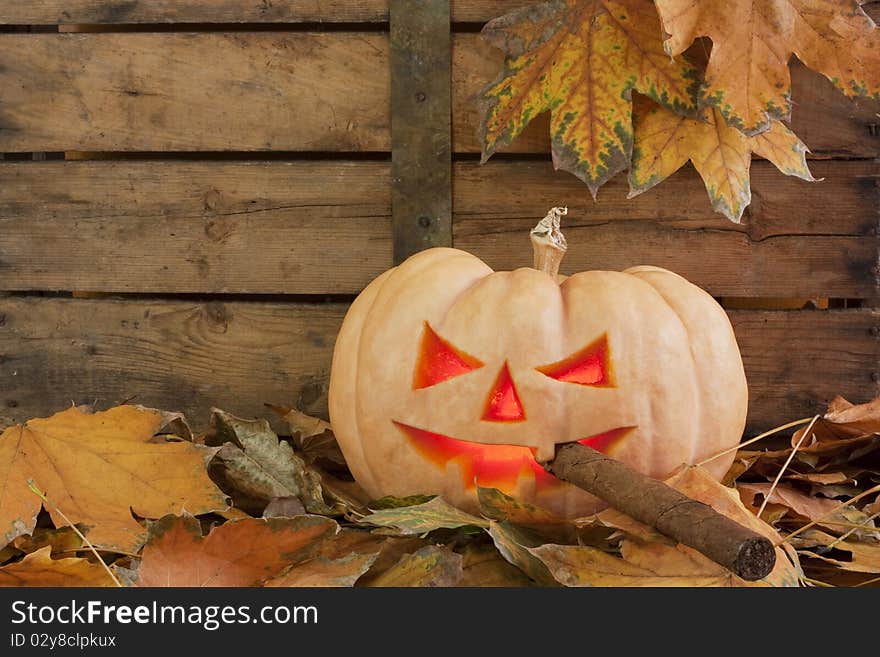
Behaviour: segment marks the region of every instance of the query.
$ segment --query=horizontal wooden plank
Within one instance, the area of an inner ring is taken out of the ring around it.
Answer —
[[[834,297],[871,298],[877,295],[876,275],[871,273],[876,266],[876,250],[864,245],[859,238],[847,237],[820,238],[814,237],[794,237],[755,244],[736,231],[721,231],[697,235],[686,232],[675,235],[653,223],[636,226],[570,226],[566,232],[570,249],[562,268],[563,273],[594,269],[619,270],[642,263],[667,268],[695,282],[715,296]],[[467,238],[456,238],[456,245],[480,257],[495,269],[506,269],[530,264],[529,246],[524,238],[527,232],[511,224],[500,232]]]
[[[460,237],[495,231],[511,220],[532,221],[543,216],[552,205],[567,205],[570,211],[563,224],[592,225],[650,220],[672,229],[737,231],[756,241],[789,235],[845,235],[875,237],[880,203],[880,162],[828,160],[809,162],[813,176],[821,180],[813,183],[782,175],[769,161],[754,161],[750,171],[752,202],[745,212],[741,224],[734,224],[713,210],[703,183],[689,163],[661,184],[631,199],[627,199],[628,187],[624,176],[617,177],[600,190],[596,202],[577,178],[554,170],[550,163],[543,161],[491,160],[483,166],[473,162],[459,162],[456,169],[454,202]]]
[[[245,416],[269,416],[264,403],[297,404],[312,413],[326,413],[326,391],[332,347],[346,307],[334,304],[235,303],[170,301],[27,298],[0,298],[0,379],[5,383],[0,398],[0,414],[9,423],[46,415],[76,403],[94,403],[104,407],[129,399],[150,406],[184,411],[197,427],[204,428],[212,405]],[[839,393],[855,401],[866,401],[880,392],[876,381],[880,350],[880,311],[857,310],[851,311],[731,312],[744,360],[751,390],[750,430],[760,430],[820,411],[829,399]]]
[[[564,226],[570,248],[562,269],[567,273],[593,268],[621,269],[638,264],[653,264],[675,270],[718,296],[817,296],[872,297],[878,294],[877,248],[877,208],[880,203],[880,167],[868,162],[814,162],[813,169],[823,182],[810,184],[783,176],[765,161],[752,167],[753,202],[741,227],[713,213],[699,178],[691,168],[684,169],[657,188],[628,201],[624,181],[614,180],[594,204],[575,179],[553,173],[541,163],[497,162],[481,167],[462,168],[456,178],[454,244],[477,255],[498,270],[529,265],[528,231],[551,204],[569,204],[570,211]]]
[[[460,168],[456,177],[454,245],[477,255],[497,270],[530,265],[530,247],[526,236],[536,221],[553,205],[568,204],[570,210],[563,227],[570,247],[562,268],[564,274],[590,269],[622,269],[639,264],[652,264],[676,271],[718,296],[821,296],[863,298],[880,296],[878,263],[877,210],[880,200],[880,167],[870,162],[814,162],[815,175],[828,177],[826,181],[812,184],[783,176],[765,161],[752,166],[753,201],[740,227],[713,213],[701,181],[690,166],[641,196],[626,201],[626,183],[618,177],[602,190],[595,204],[575,178],[552,173],[543,163],[491,162],[483,167]]]
[[[4,89],[0,112],[0,152],[65,151],[388,151],[390,147],[390,88],[387,34],[354,32],[306,33],[243,32],[227,33],[0,34],[0,88]],[[795,62],[793,74],[794,129],[818,156],[880,157],[880,130],[875,129],[880,102],[848,100],[823,78]],[[476,95],[500,71],[501,55],[474,34],[458,34],[453,41],[453,147],[456,152],[478,152]],[[506,152],[548,153],[548,117],[540,116]]]
[[[0,290],[72,290],[181,293],[191,292],[331,294],[355,293],[392,264],[389,162],[273,162],[265,163],[193,162],[92,162],[0,163]]]
[[[823,412],[828,401],[839,394],[856,403],[866,402],[880,395],[880,310],[864,310],[832,311],[729,311],[741,350],[750,390],[749,426],[753,434],[789,421]]]
[[[0,298],[0,378],[5,382],[0,397],[0,414],[19,420],[51,413],[69,406],[71,401],[109,406],[127,399],[149,406],[182,410],[201,428],[206,425],[212,405],[240,414],[270,416],[263,403],[296,404],[311,412],[326,413],[326,389],[333,346],[346,306],[337,304],[194,303],[166,301]]]
[[[694,234],[687,231],[675,234],[653,223],[639,225],[597,226],[569,225],[566,232],[570,249],[562,268],[563,273],[594,269],[620,270],[632,265],[645,264],[668,268],[695,282],[715,296],[834,297],[873,298],[878,290],[875,273],[877,250],[856,237],[791,237],[755,243],[735,230]],[[456,238],[455,243],[460,247],[477,255],[494,268],[499,269],[528,265],[530,258],[524,222],[518,225],[512,222],[499,232]]]
[[[0,35],[0,151],[186,151],[209,150],[388,151],[389,144],[389,87],[387,35],[364,33],[271,33],[175,34],[108,34]]]
[[[383,22],[388,20],[388,0],[323,0],[319,2],[304,2],[300,0],[244,1],[240,0],[150,0],[146,2],[121,0],[0,0],[0,24],[119,24],[148,23],[227,23],[332,22]],[[530,4],[534,4],[535,0],[451,0],[452,20],[458,22],[484,22],[502,14]],[[880,16],[880,2],[867,2],[865,8],[877,21]]]
[[[35,25],[58,24],[231,23],[361,22],[387,22],[389,18],[388,0],[326,0],[307,2],[300,0],[147,0],[142,2],[128,0],[0,0],[0,24],[31,24]],[[452,20],[458,22],[482,22],[535,0],[451,0]]]
[[[297,22],[380,22],[388,20],[388,0],[325,0],[306,2],[298,0],[36,0],[0,0],[0,24],[100,24],[179,23],[274,23]]]
[[[393,263],[390,218],[390,166],[388,162],[52,161],[0,163],[0,291],[40,290],[163,293],[354,294]],[[519,162],[496,160],[482,166],[474,162],[457,162],[453,170],[454,245],[476,253],[498,269],[529,265],[528,231],[551,205],[569,204],[566,226],[571,250],[562,268],[566,273],[588,268],[618,269],[645,262],[673,268],[718,296],[836,296],[853,298],[876,296],[877,208],[880,201],[880,164],[866,161],[814,161],[814,174],[826,180],[811,184],[782,175],[764,161],[752,166],[754,199],[742,226],[736,226],[713,212],[698,175],[688,166],[656,189],[627,201],[625,180],[617,178],[601,191],[595,204],[578,180],[541,161]]]

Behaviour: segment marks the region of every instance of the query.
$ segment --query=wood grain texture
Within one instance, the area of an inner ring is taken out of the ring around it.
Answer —
[[[227,163],[223,162],[93,162],[0,163],[0,290],[73,290],[169,293],[202,292],[328,294],[357,292],[393,263],[390,218],[390,164],[382,162]]]
[[[346,306],[335,304],[236,303],[169,301],[0,298],[0,378],[5,382],[0,398],[0,414],[15,422],[49,414],[75,403],[98,403],[102,408],[130,398],[141,404],[185,412],[197,427],[204,428],[212,405],[242,416],[270,416],[263,403],[295,404],[312,413],[326,413],[326,391],[332,348]],[[850,311],[733,311],[731,315],[742,351],[751,393],[750,432],[821,411],[834,394],[842,394],[855,402],[866,401],[880,392],[875,377],[880,357],[880,311],[858,310]]]
[[[154,23],[216,23],[387,22],[389,18],[389,0],[323,0],[317,1],[287,0],[0,0],[0,24],[123,24]],[[529,3],[534,0],[451,0],[452,20],[458,22],[484,22],[493,17]]]
[[[49,161],[0,163],[0,291],[41,290],[156,293],[354,294],[392,264],[390,213],[390,163],[378,162]],[[512,162],[497,160],[484,165],[461,161],[454,165],[454,245],[477,254],[499,269],[530,265],[528,232],[550,206],[568,204],[570,211],[564,226],[571,249],[562,267],[567,273],[589,268],[616,269],[646,262],[671,267],[718,296],[871,296],[876,290],[880,164],[864,161],[814,161],[813,174],[826,180],[812,184],[780,175],[768,162],[757,162],[752,169],[754,199],[742,226],[734,225],[712,211],[699,176],[688,166],[657,188],[628,201],[625,182],[618,177],[602,190],[595,204],[577,178],[553,170],[548,161]]]
[[[562,225],[598,225],[650,220],[675,229],[736,231],[756,241],[788,235],[824,235],[833,234],[874,237],[880,220],[880,161],[813,161],[809,165],[815,177],[822,181],[812,183],[783,175],[768,161],[755,161],[751,168],[752,203],[746,210],[741,224],[733,224],[710,207],[706,190],[693,167],[687,165],[658,186],[631,199],[627,198],[628,187],[623,177],[616,178],[600,191],[595,202],[578,179],[564,172],[554,171],[550,163],[543,161],[513,161],[501,159],[481,165],[471,162],[456,163],[454,201],[458,233],[461,237],[499,230],[505,221],[540,219],[552,205],[568,205],[569,213]]]
[[[296,404],[311,412],[326,413],[326,389],[334,340],[347,307],[337,304],[284,304],[116,300],[70,300],[39,298],[0,298],[0,377],[5,382],[0,398],[0,413],[21,420],[69,407],[71,401],[109,406],[128,399],[148,406],[184,409],[195,423],[204,428],[212,405],[237,414],[271,416],[263,403]]]
[[[388,0],[111,0],[0,0],[0,24],[98,24],[179,23],[269,23],[302,22],[380,22],[388,20]]]
[[[305,2],[298,0],[31,0],[0,0],[0,24],[74,24],[78,23],[99,24],[166,23],[237,23],[316,22],[383,22],[388,20],[388,0],[322,0],[318,2]],[[452,20],[456,22],[485,22],[495,17],[530,4],[534,4],[535,0],[451,0]],[[880,2],[867,2],[864,9],[877,20],[880,15]]]
[[[390,33],[392,178],[391,208],[394,243],[394,263],[399,264],[412,255],[427,248],[441,246],[452,246],[451,86],[451,35],[449,29],[450,11],[449,0],[424,0],[415,4],[410,0],[390,0],[391,15]]]
[[[0,151],[187,151],[210,150],[388,151],[389,115],[388,41],[386,35],[329,33],[287,34],[274,33],[178,34],[131,33],[113,34],[0,35]]]
[[[729,311],[740,346],[750,388],[749,427],[753,433],[793,420],[823,412],[828,401],[839,394],[856,403],[866,402],[880,395],[880,310],[863,310],[819,311]]]
[[[877,297],[880,281],[877,228],[880,203],[880,168],[873,162],[813,162],[816,175],[827,177],[823,183],[808,183],[783,176],[765,161],[752,167],[753,201],[742,225],[735,225],[713,213],[696,174],[689,167],[656,188],[628,202],[625,183],[618,177],[599,193],[599,201],[593,205],[586,190],[573,177],[554,174],[541,163],[491,162],[479,170],[462,168],[456,177],[454,246],[476,254],[497,270],[529,265],[526,235],[535,222],[552,205],[569,204],[569,214],[562,225],[570,246],[561,273],[571,273],[588,269],[621,269],[640,264],[652,264],[674,270],[717,296],[821,296],[863,298]]]
[[[390,151],[390,82],[387,34],[347,32],[315,33],[240,32],[223,33],[0,34],[0,88],[4,89],[0,112],[0,152],[65,151],[193,151],[232,150],[255,151]],[[880,130],[875,128],[880,102],[848,100],[825,79],[797,64],[793,65],[794,129],[817,156],[880,157]],[[457,34],[453,40],[453,149],[457,152],[478,152],[476,96],[500,71],[501,55],[473,34]],[[549,153],[549,130],[546,116],[540,116],[506,152],[513,153]]]
[[[658,266],[671,270],[698,284],[714,296],[742,296],[871,298],[876,296],[878,288],[875,270],[877,254],[876,247],[856,237],[789,237],[770,240],[756,244],[735,230],[712,231],[701,234],[669,231],[654,223],[646,223],[641,225],[605,226],[583,226],[570,224],[565,231],[570,247],[560,273],[572,273],[589,269],[621,270],[641,264]],[[474,254],[496,269],[508,269],[526,265],[528,260],[515,250],[522,242],[521,225],[511,222],[500,232],[468,238],[456,238],[456,245]]]

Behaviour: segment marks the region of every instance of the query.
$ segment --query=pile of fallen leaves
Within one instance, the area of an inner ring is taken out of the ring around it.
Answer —
[[[193,435],[182,415],[127,405],[99,412],[79,407],[4,430],[0,442],[0,586],[504,586],[563,585],[736,586],[748,584],[695,551],[675,543],[613,509],[570,522],[490,488],[479,488],[480,513],[467,513],[431,497],[370,500],[351,478],[328,423],[290,409],[278,409],[290,426],[290,438],[279,438],[266,420],[244,420],[215,409],[207,435]],[[880,534],[874,523],[880,512],[880,400],[858,407],[837,398],[825,416],[786,425],[799,428],[789,442],[778,444],[780,431],[743,445],[724,484],[711,480],[699,466],[685,468],[668,481],[671,485],[770,538],[777,546],[777,567],[757,585],[869,585],[880,580]]]

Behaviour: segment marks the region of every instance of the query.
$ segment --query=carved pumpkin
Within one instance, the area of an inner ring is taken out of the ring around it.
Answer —
[[[588,271],[565,277],[556,275],[566,244],[558,228],[563,209],[554,208],[532,233],[536,267],[496,273],[474,255],[452,248],[434,248],[417,254],[375,279],[355,300],[342,325],[334,351],[329,394],[331,424],[356,480],[372,496],[438,494],[461,508],[474,509],[477,485],[494,487],[568,517],[590,513],[604,506],[597,498],[548,474],[539,463],[553,458],[556,445],[574,440],[583,442],[659,479],[667,476],[683,463],[693,463],[738,444],[745,424],[747,389],[740,355],[728,317],[711,296],[678,275],[656,267],[639,266],[622,272]],[[732,462],[733,452],[706,465],[719,478]]]

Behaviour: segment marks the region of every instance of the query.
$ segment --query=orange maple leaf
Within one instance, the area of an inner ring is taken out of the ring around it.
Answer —
[[[25,556],[23,560],[0,567],[0,587],[110,587],[116,584],[102,565],[94,563],[88,559],[75,557],[58,559],[51,558],[51,546],[46,546]]]
[[[702,178],[715,209],[737,224],[751,199],[749,174],[752,152],[772,161],[782,173],[813,182],[806,160],[807,147],[782,123],[774,122],[768,131],[753,137],[748,137],[736,129],[725,124],[717,109],[709,108],[702,111],[701,120],[677,115],[645,99],[638,99],[635,112],[635,149],[629,174],[630,198],[649,189],[669,176],[690,160]]]
[[[0,436],[0,546],[33,531],[42,501],[27,487],[30,481],[46,493],[47,498],[75,523],[87,526],[89,541],[98,547],[128,551],[136,551],[146,538],[146,531],[134,517],[155,518],[185,509],[193,513],[203,513],[226,508],[226,497],[207,476],[206,463],[216,451],[183,441],[171,442],[153,437],[164,421],[158,412],[134,406],[122,406],[91,414],[74,407],[45,419],[37,419],[6,429]],[[49,511],[57,528],[67,524],[54,508]]]
[[[683,53],[697,38],[705,36],[712,39],[712,49],[707,68],[702,103],[718,108],[726,122],[751,136],[769,129],[773,119],[788,119],[791,110],[789,61],[793,53],[807,66],[825,75],[847,96],[872,96],[880,99],[880,30],[862,9],[858,0],[726,0],[719,2],[696,2],[692,0],[655,0],[664,31],[670,35],[665,43],[666,49],[673,57]]]
[[[138,586],[184,587],[255,586],[266,580],[277,576],[288,567],[317,555],[318,549],[324,541],[335,536],[339,528],[334,520],[321,516],[303,515],[292,518],[247,519],[231,521],[214,528],[203,538],[199,521],[191,515],[167,516],[153,524],[138,573]]]

